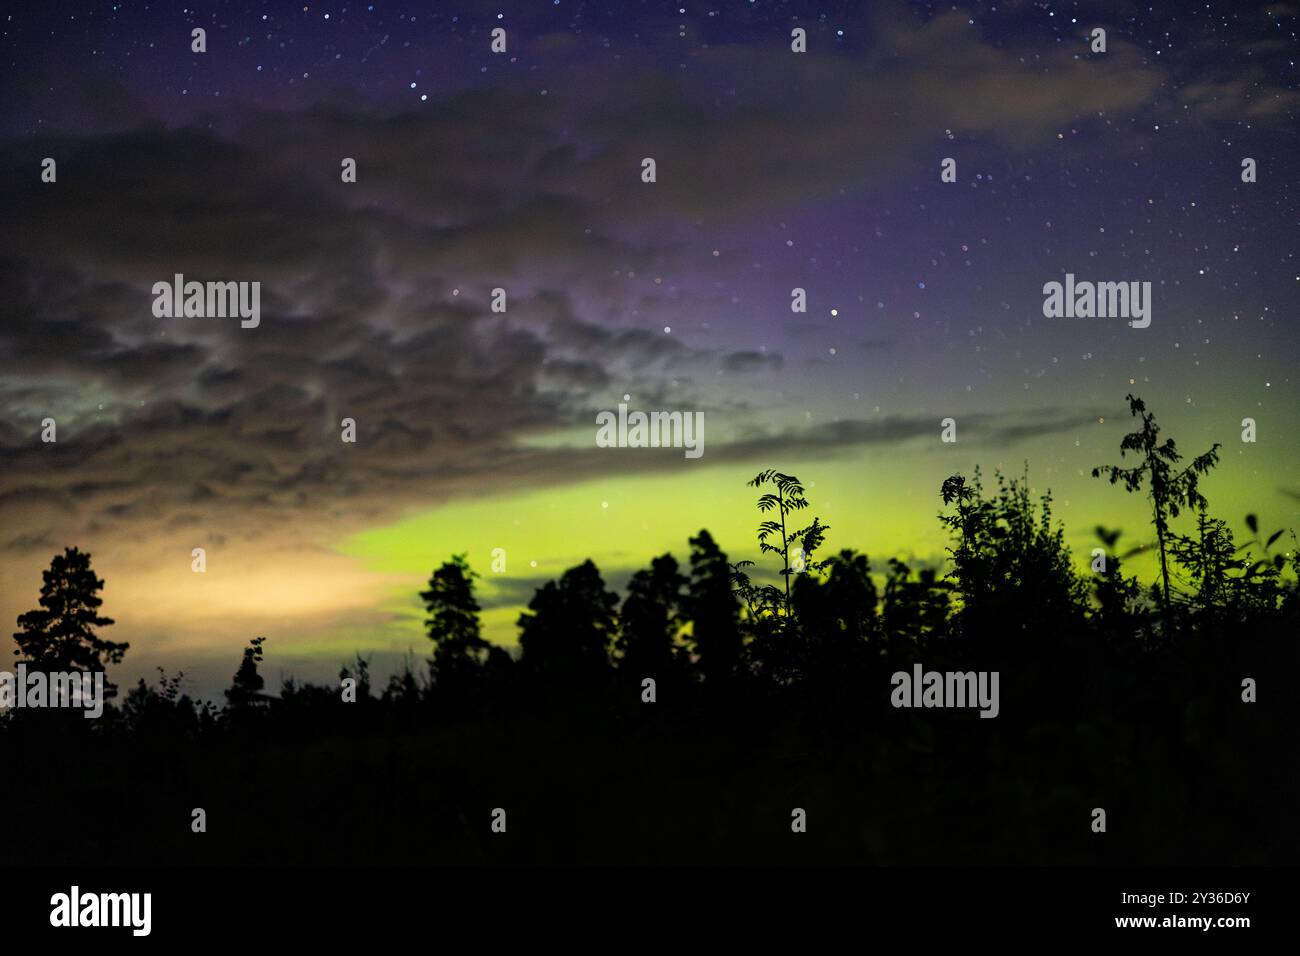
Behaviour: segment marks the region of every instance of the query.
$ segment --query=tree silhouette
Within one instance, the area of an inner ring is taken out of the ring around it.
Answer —
[[[358,654],[353,655],[356,672],[354,677],[352,668],[346,665],[341,668],[339,674],[340,684],[343,680],[352,679],[356,681],[356,698],[358,702],[368,702],[370,698],[371,684],[369,672],[369,661]]]
[[[1117,466],[1100,466],[1092,470],[1093,477],[1108,476],[1111,484],[1122,482],[1128,492],[1140,491],[1144,482],[1148,485],[1157,541],[1161,579],[1161,606],[1168,631],[1171,594],[1168,563],[1170,540],[1169,519],[1178,516],[1182,507],[1197,509],[1204,507],[1205,499],[1199,492],[1199,478],[1218,463],[1219,443],[1215,443],[1209,451],[1193,459],[1185,469],[1174,469],[1183,460],[1172,438],[1159,442],[1160,428],[1141,399],[1128,394],[1131,415],[1140,418],[1141,428],[1125,435],[1121,442],[1121,457],[1131,450],[1141,458],[1140,464],[1129,468]]]
[[[819,565],[828,574],[824,580],[808,574],[797,576],[792,593],[792,601],[796,618],[807,632],[839,645],[869,640],[877,631],[877,612],[878,594],[867,556],[845,548]]]
[[[57,825],[85,801],[84,780],[118,797],[128,817],[97,840],[96,853],[154,852],[169,862],[244,862],[252,847],[274,847],[281,860],[315,862],[342,853],[370,862],[521,860],[822,859],[828,862],[1090,862],[1125,857],[1156,864],[1175,851],[1201,859],[1290,862],[1300,851],[1289,801],[1300,785],[1292,728],[1247,699],[1245,678],[1294,673],[1299,666],[1300,593],[1293,574],[1300,550],[1273,554],[1281,532],[1265,536],[1253,514],[1246,545],[1198,499],[1195,527],[1167,531],[1167,572],[1179,642],[1149,641],[1161,593],[1124,574],[1119,531],[1097,528],[1109,560],[1092,574],[1093,604],[1052,519],[1049,495],[1031,496],[1026,482],[1002,478],[989,494],[974,480],[953,474],[939,490],[951,562],[914,569],[897,557],[886,562],[882,588],[865,555],[848,549],[801,568],[795,549],[820,542],[818,521],[800,538],[774,519],[792,485],[774,492],[765,556],[777,555],[789,588],[753,585],[704,529],[691,539],[690,579],[668,553],[630,577],[622,607],[589,560],[539,589],[521,617],[520,666],[494,667],[507,654],[483,639],[472,572],[461,556],[447,560],[422,592],[435,649],[430,671],[411,653],[380,695],[371,696],[368,662],[359,657],[339,675],[358,678],[357,702],[342,699],[337,682],[315,686],[284,679],[278,698],[263,695],[261,636],[247,646],[222,711],[187,700],[178,676],[138,687],[81,732],[12,714],[0,719],[0,747],[61,758],[11,781],[24,814],[48,825],[14,829],[8,852],[75,860],[85,837]],[[1005,697],[996,725],[959,713],[893,710],[890,675],[919,665],[940,673],[999,672]],[[1101,792],[1122,792],[1138,815],[1102,855],[1060,823]],[[242,840],[208,841],[161,835],[155,821],[196,785]],[[813,828],[808,841],[788,841],[770,822],[788,812],[793,785],[850,824]],[[467,808],[494,806],[506,792],[524,821],[553,820],[561,825],[520,828],[528,839],[484,842]],[[614,680],[682,675],[668,707],[647,707]],[[413,793],[428,810],[426,824],[413,830],[398,808]],[[1257,767],[1267,771],[1268,787],[1240,786]],[[462,663],[474,679],[446,692]],[[696,823],[701,809],[714,808],[707,832]]]
[[[882,604],[880,625],[888,647],[896,653],[906,652],[927,645],[932,638],[942,637],[947,634],[953,584],[940,579],[935,568],[921,568],[914,581],[909,565],[897,558],[891,558],[888,564]]]
[[[66,548],[62,554],[53,556],[49,569],[43,572],[43,583],[39,597],[40,608],[20,615],[16,620],[20,630],[12,635],[18,647],[14,653],[20,662],[37,669],[53,672],[91,672],[104,670],[107,664],[119,664],[130,644],[106,641],[96,635],[94,628],[112,625],[114,621],[97,613],[103,602],[99,595],[105,583],[91,570],[90,555],[75,548]],[[105,681],[105,695],[111,697],[117,689]]]
[[[689,642],[699,670],[705,681],[716,683],[727,680],[734,674],[741,661],[743,641],[739,620],[740,603],[733,592],[732,569],[724,553],[707,530],[702,529],[697,536],[689,539],[691,571],[688,602],[692,631]]]
[[[263,700],[262,692],[264,680],[257,670],[257,664],[262,661],[265,638],[260,636],[251,640],[249,644],[244,650],[240,664],[233,678],[232,686],[225,691],[225,696],[231,708],[238,710],[251,708],[260,705]]]
[[[431,575],[428,591],[420,592],[428,614],[425,624],[428,637],[436,644],[432,666],[436,679],[445,685],[458,686],[470,681],[487,659],[491,645],[482,637],[478,615],[481,609],[473,594],[473,582],[476,577],[463,554],[454,556]]]
[[[177,745],[210,727],[215,718],[216,705],[196,702],[183,692],[184,672],[179,670],[174,676],[168,676],[162,667],[158,667],[159,681],[157,688],[150,687],[142,677],[135,687],[127,692],[122,702],[122,716],[128,726],[135,732]]]
[[[820,564],[825,577],[806,573],[796,575],[792,589],[791,600],[796,628],[788,632],[784,644],[793,646],[787,656],[786,666],[793,670],[791,677],[806,677],[824,688],[841,681],[845,672],[854,672],[862,666],[868,649],[877,653],[881,650],[878,628],[877,590],[866,555],[845,549]],[[754,651],[761,653],[763,649],[759,645]]]
[[[607,590],[597,567],[590,559],[565,571],[558,583],[551,581],[536,591],[525,612],[519,617],[521,663],[533,676],[546,675],[561,684],[594,680],[609,672],[610,653],[616,633],[618,596]]]
[[[650,569],[637,571],[628,584],[628,593],[620,613],[620,632],[615,645],[620,656],[619,667],[633,678],[655,677],[661,680],[676,671],[677,657],[676,639],[685,621],[685,589],[689,580],[679,572],[678,562],[669,553],[653,559]]]

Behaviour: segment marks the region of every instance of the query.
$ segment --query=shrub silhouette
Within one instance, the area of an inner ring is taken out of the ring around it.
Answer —
[[[1014,644],[1021,636],[1039,637],[1048,626],[1081,619],[1087,588],[1075,571],[1060,525],[1053,525],[1050,492],[1041,495],[1041,506],[1036,509],[1029,495],[1027,473],[1020,481],[997,475],[998,494],[985,498],[978,470],[971,485],[959,474],[944,481],[940,495],[944,504],[955,507],[955,514],[941,514],[940,521],[955,537],[950,577],[960,598],[955,628],[960,633]]]

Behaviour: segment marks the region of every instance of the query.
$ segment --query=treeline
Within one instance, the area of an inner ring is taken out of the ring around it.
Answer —
[[[799,478],[768,470],[750,480],[759,512],[758,545],[776,583],[759,583],[752,562],[732,562],[705,529],[690,539],[686,565],[664,553],[631,578],[621,599],[587,560],[537,590],[521,618],[517,656],[483,639],[473,568],[459,555],[437,567],[422,595],[432,656],[376,687],[359,655],[330,687],[286,680],[275,698],[263,692],[263,638],[248,644],[222,706],[187,697],[181,674],[132,688],[97,721],[49,720],[50,714],[12,711],[0,725],[0,745],[38,760],[42,748],[75,749],[86,764],[44,775],[26,790],[31,813],[52,813],[74,793],[111,780],[131,796],[118,834],[146,833],[160,859],[395,861],[404,829],[418,819],[417,852],[432,860],[723,860],[1297,862],[1300,844],[1289,808],[1297,795],[1294,719],[1280,717],[1293,695],[1300,617],[1295,534],[1289,554],[1276,550],[1282,531],[1263,538],[1252,515],[1245,542],[1210,511],[1199,480],[1217,464],[1218,446],[1186,462],[1138,398],[1128,398],[1138,427],[1122,441],[1122,463],[1093,472],[1149,499],[1153,540],[1121,550],[1119,533],[1102,527],[1085,571],[1072,559],[1047,494],[1034,501],[1025,479],[952,476],[938,490],[939,520],[951,537],[947,573],[888,560],[877,577],[866,554],[846,549],[822,556],[830,529],[814,517]],[[19,618],[18,653],[31,667],[83,669],[122,657],[127,647],[97,638],[100,581],[75,548],[53,559],[39,609]],[[962,710],[897,710],[890,703],[891,675],[918,662],[928,670],[998,671],[1003,701],[995,721]],[[205,841],[187,829],[189,811],[198,807],[248,835],[281,843]],[[1126,563],[1148,548],[1156,556],[1157,578],[1143,584]],[[509,840],[495,839],[486,821],[495,808],[515,813]],[[797,808],[811,821],[794,842],[789,821]],[[1114,821],[1110,833],[1090,826],[1099,807]]]

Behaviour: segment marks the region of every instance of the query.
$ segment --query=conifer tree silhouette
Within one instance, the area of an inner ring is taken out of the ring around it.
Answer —
[[[244,649],[241,662],[233,678],[232,686],[224,692],[230,708],[237,710],[246,709],[256,706],[262,702],[261,692],[264,686],[264,680],[257,670],[257,664],[262,661],[265,638],[260,636],[251,640],[248,646]]]
[[[428,613],[425,624],[428,638],[436,644],[432,667],[436,680],[446,685],[460,685],[466,683],[487,660],[491,646],[481,635],[479,616],[481,608],[474,595],[474,581],[477,577],[462,554],[454,556],[439,567],[431,576],[428,589],[420,594]]]
[[[607,590],[597,567],[590,559],[564,572],[558,583],[553,580],[537,590],[526,611],[519,617],[521,661],[527,671],[535,675],[546,675],[558,684],[579,683],[599,678],[609,670],[611,650],[616,633],[618,596]]]
[[[743,641],[739,620],[740,603],[733,591],[731,565],[708,531],[703,528],[696,537],[688,539],[692,549],[690,557],[691,570],[688,601],[692,630],[689,643],[700,673],[707,682],[722,682],[734,674],[741,661]]]
[[[130,644],[104,640],[95,633],[95,628],[112,625],[115,621],[98,613],[103,602],[99,595],[105,583],[93,573],[90,562],[91,556],[74,548],[66,548],[62,554],[53,556],[49,569],[43,572],[43,583],[39,597],[40,609],[21,614],[16,620],[20,630],[12,635],[18,646],[14,653],[21,663],[43,671],[103,671],[106,664],[119,664]],[[105,681],[105,695],[111,697],[117,689]]]
[[[620,614],[620,632],[615,645],[620,656],[619,669],[635,680],[651,677],[662,680],[676,671],[676,638],[683,625],[685,616],[684,590],[689,581],[680,572],[678,563],[669,553],[653,559],[650,569],[637,571],[628,584],[628,592]]]

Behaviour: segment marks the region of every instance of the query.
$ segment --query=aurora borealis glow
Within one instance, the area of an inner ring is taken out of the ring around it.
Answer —
[[[0,280],[0,615],[9,620],[33,605],[49,555],[69,544],[92,552],[116,639],[132,642],[118,680],[181,668],[208,695],[227,682],[249,637],[268,636],[267,674],[323,679],[359,651],[382,673],[404,654],[427,655],[417,594],[438,562],[463,551],[479,573],[488,637],[513,644],[515,619],[535,587],[589,556],[619,590],[633,571],[706,526],[734,559],[755,557],[753,473],[770,466],[802,477],[832,548],[942,562],[938,486],[952,472],[1029,470],[1083,562],[1098,524],[1125,529],[1125,544],[1147,539],[1144,502],[1088,475],[1118,457],[1130,391],[1141,395],[1186,453],[1223,442],[1223,461],[1204,487],[1215,511],[1237,526],[1253,511],[1266,530],[1300,525],[1297,132],[1296,7],[1274,4],[1116,17],[1105,5],[1003,4],[557,4],[241,3],[210,9],[96,3],[17,11],[2,25],[6,80]],[[596,448],[595,417],[627,396],[638,407],[704,411],[709,444],[699,461],[670,450]],[[1114,319],[1044,319],[1042,286],[1065,276],[1153,283],[1152,326],[1137,331]],[[262,283],[262,322],[152,316],[150,285],[173,275]],[[1089,53],[1087,30],[1108,28],[1108,52]],[[57,183],[40,182],[41,158],[57,158]],[[343,416],[357,421],[357,444],[339,442]],[[357,182],[340,183],[341,158],[357,159]],[[808,53],[790,52],[793,27],[807,29]],[[940,420],[956,419],[958,442],[940,443]],[[939,181],[942,158],[957,159],[957,183]],[[44,418],[58,422],[57,446],[39,441]],[[490,52],[494,27],[508,30],[508,53]],[[488,309],[494,287],[509,292],[504,315]],[[1257,419],[1258,442],[1239,440],[1244,417]],[[791,289],[807,290],[808,312],[791,312]],[[208,551],[208,571],[191,573],[193,547]],[[190,52],[193,28],[207,30],[207,53]],[[640,181],[642,158],[656,158],[657,182]],[[1242,158],[1258,161],[1258,181],[1242,182]],[[490,572],[494,548],[506,549],[507,572]]]

